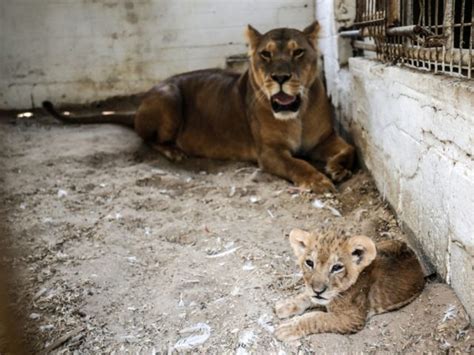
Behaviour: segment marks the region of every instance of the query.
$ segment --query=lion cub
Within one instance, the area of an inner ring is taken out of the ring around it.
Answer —
[[[290,232],[290,242],[302,270],[306,288],[305,292],[293,298],[278,302],[275,308],[278,318],[286,318],[297,315],[301,315],[281,324],[276,330],[275,335],[279,340],[294,340],[309,334],[329,332],[344,333],[352,333],[361,330],[370,316],[402,307],[416,298],[422,291],[425,283],[423,271],[415,254],[405,243],[398,241],[384,241],[376,244],[367,236],[354,236],[350,237],[329,233],[319,234],[296,229]],[[321,308],[302,315],[307,309],[315,307]]]

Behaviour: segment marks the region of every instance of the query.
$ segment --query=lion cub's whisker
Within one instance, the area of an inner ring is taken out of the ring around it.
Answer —
[[[275,312],[279,318],[295,317],[279,326],[274,333],[279,340],[293,340],[310,334],[326,332],[351,333],[361,330],[370,316],[399,308],[411,302],[422,292],[425,281],[421,266],[414,252],[403,242],[392,240],[381,241],[376,244],[367,236],[351,236],[341,235],[334,232],[312,233],[297,229],[290,232],[290,243],[301,268],[305,285],[305,291],[295,297],[276,303]],[[326,312],[314,311],[302,314],[307,310],[315,306],[326,308]]]

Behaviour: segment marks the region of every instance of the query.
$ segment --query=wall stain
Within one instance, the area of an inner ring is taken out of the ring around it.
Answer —
[[[136,24],[138,21],[138,17],[135,13],[131,12],[127,12],[126,17],[126,21],[130,23],[131,24]]]
[[[178,35],[176,31],[172,30],[164,30],[163,32],[162,39],[164,43],[176,42]]]

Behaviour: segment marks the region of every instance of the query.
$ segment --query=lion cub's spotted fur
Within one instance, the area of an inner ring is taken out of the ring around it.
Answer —
[[[290,232],[290,242],[302,270],[306,288],[305,292],[293,298],[278,302],[275,309],[278,318],[295,317],[279,326],[276,331],[276,336],[281,340],[293,340],[309,334],[328,332],[345,333],[356,332],[363,328],[369,316],[399,308],[409,303],[420,294],[424,286],[424,275],[420,264],[415,254],[405,243],[398,241],[384,241],[376,244],[367,236],[354,236],[350,237],[333,233],[318,234],[296,229]],[[302,315],[307,309],[315,307],[321,308]]]

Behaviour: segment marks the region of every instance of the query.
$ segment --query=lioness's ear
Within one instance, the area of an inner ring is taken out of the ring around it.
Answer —
[[[375,258],[377,253],[375,245],[373,241],[369,237],[363,236],[353,236],[347,241],[348,247],[348,251],[351,255],[352,260],[356,267],[361,270],[368,266]]]
[[[307,37],[310,43],[314,46],[316,42],[317,37],[320,29],[320,25],[319,25],[318,21],[314,21],[314,22],[303,30],[303,32]]]
[[[262,36],[257,30],[250,25],[248,25],[245,31],[245,35],[247,40],[247,42],[249,45],[249,52],[254,52],[259,43]]]
[[[311,233],[308,232],[300,229],[294,229],[290,232],[289,237],[290,243],[294,252],[295,256],[299,258],[305,251],[305,249],[309,248],[312,237]]]

